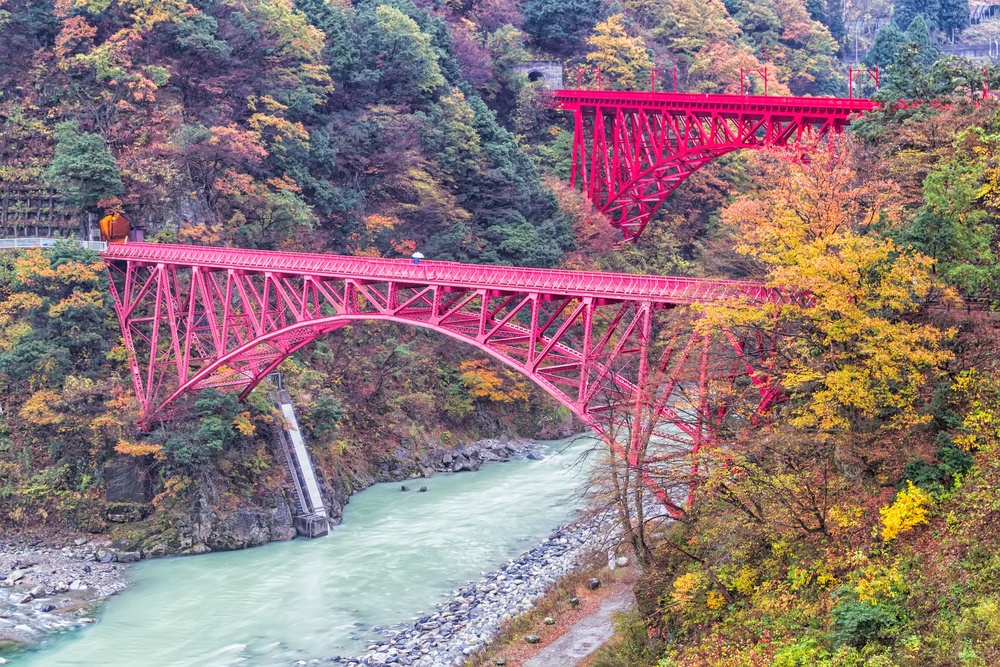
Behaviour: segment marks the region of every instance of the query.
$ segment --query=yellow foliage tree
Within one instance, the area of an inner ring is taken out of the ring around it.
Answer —
[[[882,536],[885,541],[891,541],[901,534],[921,524],[927,524],[927,507],[932,499],[928,493],[907,480],[908,488],[901,491],[891,505],[881,508],[880,513],[883,525]]]
[[[976,449],[988,451],[995,449],[1000,439],[1000,382],[990,373],[985,374],[975,368],[961,372],[956,378],[952,386],[952,390],[957,399],[965,406],[960,432],[955,436],[955,443],[967,451]]]
[[[157,460],[165,460],[165,456],[162,451],[162,445],[158,445],[143,443],[134,443],[121,439],[114,447],[115,451],[121,454],[136,457],[151,455]]]
[[[243,436],[252,436],[255,432],[256,428],[251,420],[250,411],[245,411],[240,413],[239,413],[233,421],[234,426]]]
[[[508,403],[520,400],[527,400],[529,396],[527,382],[515,373],[504,369],[499,372],[491,368],[488,360],[466,360],[460,364],[460,380],[471,395],[478,398],[486,398],[491,401]]]
[[[50,390],[41,390],[32,394],[21,408],[19,415],[33,425],[42,426],[57,425],[63,422],[63,416],[51,408],[60,400],[59,394]]]
[[[595,26],[593,35],[585,40],[592,50],[586,57],[589,66],[600,69],[603,86],[619,89],[636,89],[646,85],[650,79],[653,62],[642,38],[629,36],[626,28],[624,15],[619,13],[611,16],[605,21],[599,23]],[[592,80],[597,78],[594,74]]]
[[[678,577],[674,582],[671,594],[672,601],[681,609],[686,609],[692,606],[698,596],[704,589],[707,583],[707,579],[703,572],[689,572]]]
[[[951,356],[941,345],[953,333],[912,319],[933,295],[951,294],[935,281],[931,258],[902,248],[889,239],[867,232],[877,222],[891,224],[896,215],[894,188],[888,183],[859,183],[841,154],[819,150],[808,163],[794,163],[774,154],[760,159],[761,178],[767,190],[738,199],[723,211],[723,220],[736,231],[735,251],[754,260],[769,285],[797,298],[788,304],[751,304],[738,299],[705,306],[700,328],[705,331],[741,328],[781,339],[782,354],[772,359],[768,373],[779,376],[782,386],[790,393],[791,425],[830,433],[847,428],[861,420],[876,420],[882,426],[901,427],[930,419],[919,411],[920,390]]]

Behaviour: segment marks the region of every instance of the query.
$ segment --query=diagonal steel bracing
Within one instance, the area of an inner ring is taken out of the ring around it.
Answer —
[[[668,195],[696,170],[723,154],[746,148],[756,149],[809,141],[842,131],[855,115],[878,108],[878,103],[863,99],[775,97],[735,95],[710,95],[613,91],[559,90],[553,92],[553,104],[559,109],[574,112],[572,179],[623,234],[624,240],[636,240]]]
[[[145,423],[168,415],[180,397],[210,387],[238,390],[243,398],[288,356],[318,338],[352,322],[383,320],[423,327],[469,344],[523,373],[578,416],[633,463],[650,437],[681,442],[686,450],[697,447],[723,415],[707,407],[708,381],[749,375],[739,367],[743,342],[718,336],[727,352],[720,356],[707,337],[668,332],[659,321],[675,307],[738,296],[755,302],[784,301],[780,292],[749,282],[531,269],[438,262],[413,264],[408,261],[158,244],[114,244],[103,252],[137,397]],[[766,378],[754,377],[761,407],[773,399],[774,390]],[[699,397],[684,410],[676,405],[680,386]],[[671,501],[650,470],[647,479],[664,503]],[[667,341],[659,363],[649,361],[663,345],[656,338]]]

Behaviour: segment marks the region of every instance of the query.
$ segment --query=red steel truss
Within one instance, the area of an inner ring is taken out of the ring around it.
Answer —
[[[579,181],[588,197],[622,232],[626,242],[637,238],[668,195],[699,167],[722,155],[739,149],[780,146],[841,132],[854,115],[878,108],[878,104],[866,99],[785,97],[578,90],[558,90],[553,93],[555,108],[573,112],[575,120],[571,178],[574,185]]]
[[[762,412],[776,399],[777,391],[766,378],[754,374],[746,360],[765,346],[722,336],[695,335],[664,324],[671,308],[731,297],[760,303],[785,299],[777,291],[749,282],[519,268],[425,261],[416,266],[409,261],[222,248],[139,243],[112,245],[101,253],[109,268],[111,289],[144,422],[168,415],[180,396],[208,387],[237,389],[243,398],[290,354],[331,331],[357,321],[384,320],[427,328],[471,345],[527,375],[637,466],[643,444],[656,440],[659,453],[648,462],[666,466],[671,441],[688,453],[699,446],[726,413],[726,407],[710,401],[712,383],[740,381],[754,392],[753,409]],[[671,502],[651,467],[646,480],[668,506]]]

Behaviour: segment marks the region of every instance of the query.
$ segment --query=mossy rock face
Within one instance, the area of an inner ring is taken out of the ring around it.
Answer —
[[[91,499],[81,499],[64,502],[61,508],[70,524],[82,531],[92,533],[101,533],[107,530],[108,524],[104,514],[105,502]]]
[[[137,522],[143,520],[153,511],[153,506],[146,503],[120,502],[113,502],[107,504],[104,511],[104,515],[107,521],[120,524]]]
[[[91,516],[77,521],[77,526],[83,531],[94,534],[105,533],[108,529],[108,522],[99,516]]]

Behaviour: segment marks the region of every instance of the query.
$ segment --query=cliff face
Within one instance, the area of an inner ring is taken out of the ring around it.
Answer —
[[[232,481],[216,468],[203,471],[185,499],[143,521],[119,524],[113,531],[119,545],[126,550],[139,552],[143,558],[243,549],[295,537],[293,492],[283,476],[269,476],[267,487],[261,489],[253,501],[237,506],[232,503],[236,490]],[[322,494],[333,524],[341,523],[344,509],[352,494],[379,482],[398,482],[430,476],[437,472],[477,471],[485,461],[501,461],[533,455],[535,443],[529,440],[504,436],[451,447],[440,446],[427,452],[397,451],[398,456],[380,461],[364,461],[358,466],[341,466],[334,470],[318,468]]]

